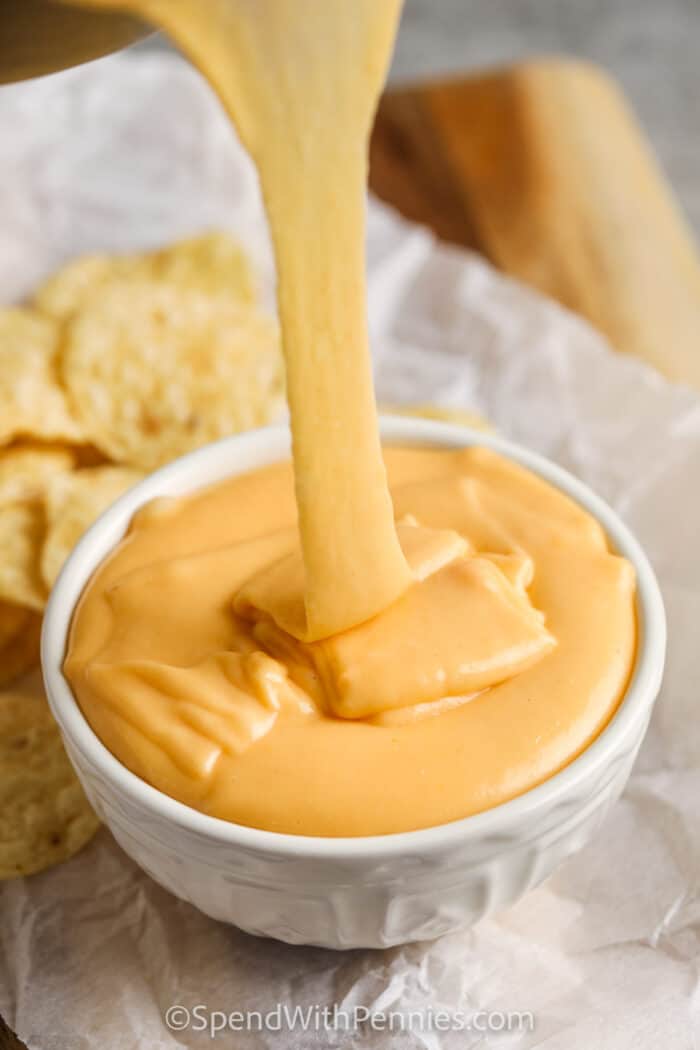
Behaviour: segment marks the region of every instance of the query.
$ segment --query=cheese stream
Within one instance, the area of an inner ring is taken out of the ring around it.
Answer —
[[[83,0],[90,7],[120,7],[162,27],[202,71],[218,93],[258,171],[274,244],[278,278],[278,298],[292,430],[295,478],[305,576],[306,639],[323,638],[369,619],[405,591],[412,579],[396,536],[379,441],[366,323],[365,260],[365,204],[368,137],[393,46],[402,0],[121,0]]]

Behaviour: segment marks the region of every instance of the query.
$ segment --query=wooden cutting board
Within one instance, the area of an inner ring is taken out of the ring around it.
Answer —
[[[700,262],[693,238],[640,128],[615,83],[598,68],[570,59],[532,61],[479,77],[426,84],[388,92],[381,103],[372,144],[370,181],[375,193],[409,217],[429,225],[443,239],[478,250],[503,271],[530,284],[592,321],[619,351],[637,354],[671,378],[700,387]]]

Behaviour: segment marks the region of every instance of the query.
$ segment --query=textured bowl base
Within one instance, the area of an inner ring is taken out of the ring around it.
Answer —
[[[540,883],[593,836],[625,786],[645,730],[644,724],[627,750],[608,766],[597,783],[581,785],[582,793],[566,798],[528,825],[524,823],[510,834],[494,835],[451,851],[449,857],[397,857],[392,861],[391,876],[366,869],[356,878],[312,859],[269,864],[249,851],[230,846],[220,849],[214,862],[204,861],[202,849],[172,828],[156,827],[145,812],[136,812],[132,803],[124,798],[119,805],[105,784],[101,792],[94,777],[81,777],[89,799],[126,854],[159,885],[215,920],[234,925],[250,935],[277,939],[292,945],[312,945],[330,949],[383,948],[432,939],[464,929],[488,915],[509,906]],[[80,773],[80,758],[72,756]]]

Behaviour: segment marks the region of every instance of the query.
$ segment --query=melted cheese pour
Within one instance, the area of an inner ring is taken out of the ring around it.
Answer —
[[[325,637],[369,619],[405,591],[413,581],[396,536],[379,441],[366,324],[365,257],[365,203],[368,136],[393,45],[402,0],[123,0],[86,0],[89,6],[127,9],[162,27],[196,63],[218,93],[258,171],[274,244],[278,278],[278,298],[290,409],[301,544],[306,575],[304,636],[309,640]]]
[[[294,626],[301,594],[296,559],[297,521],[291,465],[285,463],[227,481],[182,500],[158,501],[138,513],[126,538],[98,571],[83,595],[74,619],[65,670],[86,717],[103,741],[128,768],[163,791],[207,813],[267,830],[328,836],[378,834],[426,827],[469,815],[519,794],[554,773],[592,741],[610,718],[625,690],[635,653],[634,580],[630,563],[610,553],[602,530],[587,513],[540,479],[488,450],[443,451],[391,448],[385,454],[402,544],[419,582],[376,618],[348,631],[309,645],[284,628]]]
[[[91,581],[75,614],[65,671],[95,731],[125,765],[163,791],[216,816],[271,830],[332,836],[383,833],[425,827],[467,815],[522,792],[566,763],[600,731],[622,696],[635,652],[631,566],[610,554],[596,522],[554,490],[493,454],[391,450],[386,456],[394,491],[392,505],[379,439],[367,342],[364,264],[364,204],[368,135],[395,33],[401,0],[83,0],[89,6],[129,9],[166,29],[215,87],[258,168],[275,249],[295,468],[283,465],[223,484],[187,500],[146,509],[138,515],[127,538]]]

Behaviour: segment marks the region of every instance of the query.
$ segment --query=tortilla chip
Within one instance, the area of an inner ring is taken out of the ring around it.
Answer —
[[[35,873],[71,857],[90,840],[99,826],[98,819],[90,807],[64,750],[59,730],[47,704],[39,671],[17,682],[12,689],[0,693],[0,880]]]
[[[0,451],[0,505],[13,502],[23,502],[41,499],[50,478],[70,470],[74,462],[74,455],[67,449],[16,446]]]
[[[177,288],[153,281],[140,284],[124,281],[97,292],[68,326],[60,364],[62,377],[73,408],[91,442],[116,461],[149,470],[205,443],[242,430],[266,424],[281,413],[284,403],[283,367],[276,324],[255,309],[233,303],[227,295],[211,296],[189,288]]]
[[[20,676],[40,665],[40,642],[42,622],[42,617],[37,613],[27,609],[17,609],[22,615],[21,623],[15,633],[0,645],[0,687],[8,685]],[[9,607],[0,605],[0,609]]]
[[[105,255],[80,256],[68,263],[49,278],[36,292],[33,299],[33,306],[43,314],[58,321],[67,320],[97,288],[115,276],[128,276],[131,262],[131,257],[112,257]]]
[[[82,440],[82,432],[79,425],[71,414],[64,393],[59,384],[55,372],[55,360],[58,343],[58,330],[52,322],[26,309],[0,309],[0,445],[6,444],[18,436],[25,436],[50,440],[54,439],[78,442]]]
[[[66,559],[83,534],[103,512],[124,492],[143,478],[143,474],[137,471],[113,466],[103,466],[71,472],[54,477],[48,485],[45,498],[46,520],[46,533],[41,554],[41,573],[46,587],[52,587]]]
[[[57,320],[65,321],[87,304],[93,295],[111,283],[133,280],[138,284],[154,280],[214,294],[225,293],[242,303],[252,303],[256,296],[253,275],[246,255],[234,239],[225,233],[211,233],[179,242],[169,247],[153,252],[119,256],[96,255],[81,257],[69,263],[50,278],[35,294],[34,305],[43,313]]]
[[[150,273],[144,273],[143,277],[149,277],[184,287],[197,289],[214,295],[223,294],[236,299],[240,304],[252,304],[256,299],[257,287],[247,255],[231,236],[222,232],[211,232],[206,234],[179,242],[146,257],[146,270],[150,264]]]
[[[0,600],[40,611],[46,603],[47,593],[39,572],[39,559],[44,537],[45,525],[43,509],[38,503],[17,502],[0,506]]]
[[[387,414],[430,419],[463,426],[487,432],[493,432],[493,428],[489,422],[477,413],[459,409],[443,407],[435,404],[426,403],[415,405],[389,406],[382,406],[381,411]]]
[[[0,601],[0,651],[21,632],[29,616],[29,610],[11,603]]]

